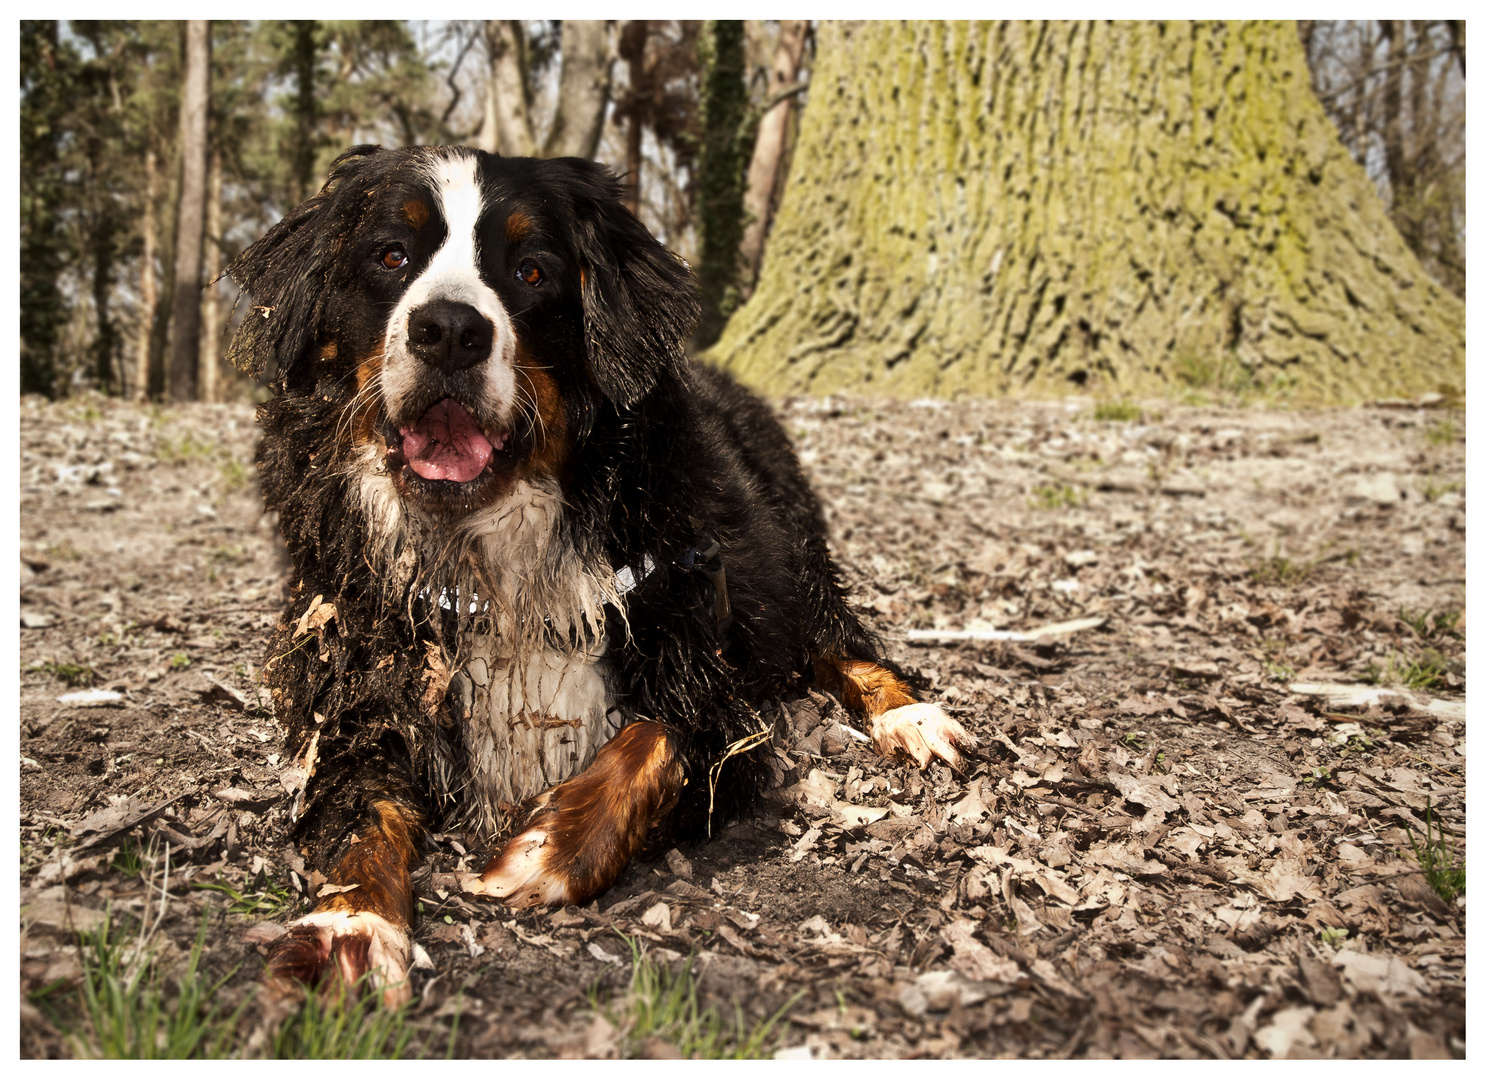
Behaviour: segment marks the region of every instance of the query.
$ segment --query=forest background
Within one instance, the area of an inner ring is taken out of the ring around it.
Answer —
[[[581,155],[609,162],[629,186],[631,206],[658,237],[698,269],[706,307],[694,344],[706,348],[757,286],[767,239],[784,195],[823,37],[837,56],[861,66],[870,35],[820,34],[808,21],[363,21],[217,22],[29,20],[21,22],[21,390],[56,397],[87,387],[136,399],[230,400],[252,395],[252,385],[223,364],[224,341],[241,309],[229,281],[206,286],[243,247],[319,186],[333,157],[354,144],[465,143],[508,154]],[[1394,229],[1434,283],[1463,298],[1465,277],[1464,22],[1455,21],[1312,21],[1293,24],[1313,92],[1345,150],[1365,173]],[[1175,386],[1213,380],[1213,360],[1178,357]],[[1446,352],[1463,351],[1463,313],[1446,303]],[[748,377],[751,361],[730,347],[715,356]],[[971,377],[970,392],[1000,392],[1006,386]],[[862,382],[858,368],[839,366],[838,382]],[[1242,320],[1227,300],[1212,319]],[[889,49],[922,48],[909,34]],[[1118,97],[1106,73],[1103,94]],[[1381,213],[1363,227],[1379,232]]]

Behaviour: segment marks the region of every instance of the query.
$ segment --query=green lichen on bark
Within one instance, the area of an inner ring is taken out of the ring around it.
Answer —
[[[770,394],[861,389],[890,394],[1055,395],[1081,388],[1107,394],[1160,395],[1226,367],[1253,385],[1303,401],[1347,401],[1436,390],[1464,390],[1464,306],[1424,274],[1314,98],[1293,23],[881,23],[821,25],[816,70],[789,181],[753,299],[734,316],[708,357]]]

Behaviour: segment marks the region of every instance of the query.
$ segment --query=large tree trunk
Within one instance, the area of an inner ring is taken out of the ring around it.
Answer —
[[[785,151],[794,95],[788,92],[798,77],[809,26],[809,20],[786,20],[780,22],[780,41],[769,74],[768,93],[771,98],[777,98],[760,119],[748,172],[744,201],[746,224],[741,244],[742,282],[745,296],[751,294],[759,270],[781,161]]]
[[[1060,394],[1078,387],[1119,394],[1162,393],[1230,364],[1258,386],[1304,399],[1350,400],[1463,386],[1464,306],[1426,276],[1397,234],[1361,169],[1345,152],[1311,91],[1294,23],[886,23],[824,24],[791,176],[753,299],[734,317],[710,357],[767,392],[823,392],[850,387],[888,393]]]
[[[592,158],[597,149],[610,93],[612,66],[615,48],[609,25],[602,20],[564,20],[561,29],[561,64],[556,111],[552,125],[542,151],[544,158],[570,156]]]
[[[178,210],[169,394],[174,401],[196,400],[200,321],[201,275],[207,164],[207,120],[209,89],[209,21],[191,20],[186,23],[185,82],[181,108],[181,189]]]

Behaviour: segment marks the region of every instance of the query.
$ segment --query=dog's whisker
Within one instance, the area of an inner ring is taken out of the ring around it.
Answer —
[[[333,438],[334,445],[338,448],[346,446],[348,433],[357,422],[362,409],[374,401],[380,392],[381,384],[381,373],[380,368],[366,380],[340,412]]]
[[[544,442],[546,438],[545,419],[532,383],[530,371],[550,371],[548,366],[528,363],[522,365],[520,370],[523,377],[518,381],[515,405],[526,423],[528,432]]]
[[[513,403],[522,424],[524,436],[535,437],[538,433],[539,413],[529,398],[526,389],[519,386]]]

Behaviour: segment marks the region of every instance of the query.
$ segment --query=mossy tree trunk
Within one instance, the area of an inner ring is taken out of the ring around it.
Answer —
[[[851,389],[894,394],[1059,394],[1082,388],[1106,395],[1163,394],[1223,372],[1302,400],[1353,400],[1446,388],[1464,391],[1464,306],[1424,274],[1399,237],[1363,172],[1347,155],[1312,92],[1294,23],[874,23],[821,25],[817,62],[792,171],[753,298],[735,315],[709,357],[768,393]]]
[[[698,40],[701,71],[700,115],[702,134],[696,165],[696,194],[699,256],[697,271],[703,310],[693,338],[697,348],[704,348],[715,341],[740,300],[740,249],[744,227],[745,168],[751,151],[744,128],[748,113],[743,22],[735,20],[707,21]]]
[[[321,139],[318,130],[319,121],[316,88],[320,46],[317,37],[317,22],[313,20],[296,20],[288,23],[291,46],[288,62],[292,67],[295,81],[294,116],[294,139],[292,145],[292,184],[291,205],[298,205],[317,190],[315,167]]]
[[[20,311],[20,391],[55,397],[57,390],[57,347],[66,318],[60,283],[66,257],[58,211],[65,203],[66,190],[60,165],[64,123],[75,92],[70,84],[74,74],[60,45],[58,20],[23,20],[20,29],[22,87],[26,91],[21,101],[21,158],[26,166],[21,170]]]

